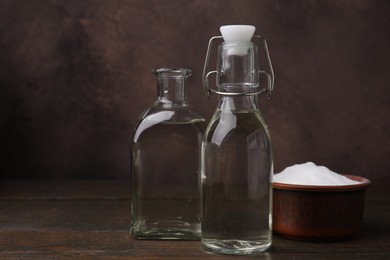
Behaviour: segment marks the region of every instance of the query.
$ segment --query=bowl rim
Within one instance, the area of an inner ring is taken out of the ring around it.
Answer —
[[[273,182],[272,185],[274,189],[284,190],[305,191],[319,191],[324,192],[345,191],[362,190],[367,188],[371,185],[371,181],[367,178],[355,175],[344,174],[340,174],[350,179],[361,182],[360,184],[344,185],[331,186],[325,185],[311,185],[291,184],[287,184],[283,183]]]

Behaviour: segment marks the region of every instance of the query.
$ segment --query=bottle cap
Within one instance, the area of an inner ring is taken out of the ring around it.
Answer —
[[[226,25],[220,27],[220,31],[223,37],[224,41],[228,43],[233,42],[249,42],[253,36],[255,31],[255,26],[249,25]]]

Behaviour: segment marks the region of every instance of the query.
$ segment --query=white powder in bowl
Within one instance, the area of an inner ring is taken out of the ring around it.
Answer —
[[[288,184],[307,185],[328,186],[345,185],[349,185],[360,184],[360,182],[352,180],[346,177],[334,172],[323,166],[317,166],[312,162],[308,162],[303,164],[298,164],[288,167],[281,172],[273,176],[273,182]]]

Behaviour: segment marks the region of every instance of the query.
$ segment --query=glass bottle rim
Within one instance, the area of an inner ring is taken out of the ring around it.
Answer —
[[[164,68],[153,69],[152,72],[154,74],[158,76],[167,77],[186,77],[184,78],[191,76],[192,72],[190,69],[182,68],[168,68],[164,67]]]
[[[235,41],[233,42],[223,42],[218,46],[221,48],[226,48],[243,47],[249,47],[247,48],[254,47],[258,47],[251,41]]]

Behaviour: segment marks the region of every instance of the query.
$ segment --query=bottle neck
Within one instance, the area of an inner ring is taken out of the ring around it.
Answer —
[[[217,84],[219,92],[242,93],[249,93],[254,92],[259,85],[259,70],[257,58],[257,47],[251,42],[235,42],[231,43],[223,43],[219,46],[217,68]]]
[[[235,95],[220,95],[220,107],[222,110],[239,111],[243,111],[258,110],[258,106],[257,95],[252,94],[254,93],[259,85],[257,53],[257,47],[251,42],[237,42],[227,43],[223,42],[219,47],[219,51],[217,67],[217,85],[219,93],[226,93],[237,94]]]
[[[158,102],[166,104],[179,104],[186,103],[186,95],[184,85],[184,78],[180,77],[181,78],[169,77],[158,77],[157,83],[158,89]]]
[[[186,78],[191,74],[191,71],[186,69],[159,69],[154,72],[157,76],[157,82],[158,98],[157,102],[166,105],[172,104],[181,105],[185,105],[187,97],[186,95],[186,91],[184,83]]]

